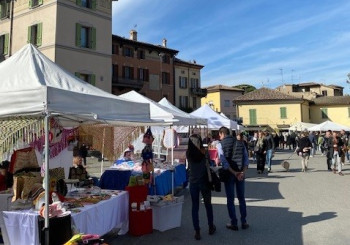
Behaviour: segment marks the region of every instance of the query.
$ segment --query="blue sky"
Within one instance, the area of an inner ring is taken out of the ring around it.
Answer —
[[[193,60],[205,66],[201,72],[202,87],[217,84],[222,84],[230,86],[246,83],[259,87],[263,86],[274,88],[284,83],[315,82],[344,86],[344,93],[350,94],[350,84],[346,83],[347,75],[350,71],[350,0],[293,0],[289,1],[275,0],[219,0],[215,1],[203,0],[120,0],[113,3],[113,17],[112,34],[128,37],[130,29],[136,29],[138,33],[138,40],[154,44],[161,44],[163,38],[168,39],[168,47],[180,51],[177,57],[186,61]]]

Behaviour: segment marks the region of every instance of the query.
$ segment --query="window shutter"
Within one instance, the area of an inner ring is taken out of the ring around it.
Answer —
[[[8,55],[9,51],[9,45],[8,47],[9,43],[9,34],[5,34],[4,37],[4,51],[3,55]]]
[[[80,78],[80,73],[76,72],[74,73],[76,77]]]
[[[80,0],[76,0],[76,4],[79,6],[82,6],[82,1]]]
[[[122,68],[122,77],[125,78],[125,71],[126,67],[124,65]]]
[[[29,8],[31,8],[33,3],[33,1],[31,0],[29,0]]]
[[[32,26],[29,26],[28,29],[28,36],[27,43],[31,43],[31,36]]]
[[[91,74],[90,77],[90,84],[94,86],[95,86],[96,82],[95,84],[96,77],[95,74]]]
[[[141,78],[140,74],[141,72],[141,68],[137,68],[137,79],[140,80]]]
[[[44,4],[43,3],[43,0],[39,0],[38,3],[40,5]]]
[[[96,48],[96,28],[92,27],[91,27],[90,31],[91,35],[91,44],[90,48],[95,50]]]
[[[78,23],[76,23],[76,45],[77,47],[81,47],[81,25]]]
[[[170,73],[167,73],[167,83],[170,84]]]
[[[42,44],[42,23],[39,23],[37,26],[37,33],[36,42],[37,46],[41,46]]]
[[[150,70],[146,69],[144,71],[144,81],[149,81],[149,71]]]
[[[187,88],[187,78],[185,78],[185,88]],[[170,75],[169,73],[169,77],[170,79]]]
[[[130,79],[134,79],[134,68],[132,67],[130,67]]]
[[[131,48],[130,49],[131,56],[129,57],[134,57],[134,50],[135,49]]]
[[[92,0],[91,4],[91,8],[92,10],[96,10],[96,6],[97,6],[96,2],[98,2],[96,0]]]

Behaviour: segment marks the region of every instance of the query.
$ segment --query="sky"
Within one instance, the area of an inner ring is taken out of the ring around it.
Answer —
[[[176,57],[185,61],[196,60],[197,64],[205,65],[201,72],[201,83],[203,87],[219,84],[230,86],[241,84],[249,84],[259,88],[263,86],[273,88],[286,84],[309,82],[340,85],[344,87],[344,93],[350,94],[350,84],[346,83],[350,69],[350,0],[293,0],[287,1],[273,0],[146,0],[119,0],[113,3],[113,14],[112,33],[129,39],[129,31],[133,29],[137,30],[139,41],[160,45],[163,38],[167,38],[167,47],[180,51]]]

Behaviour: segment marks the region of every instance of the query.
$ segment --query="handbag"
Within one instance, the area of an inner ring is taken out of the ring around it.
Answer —
[[[208,152],[206,152],[205,157],[205,161],[208,177],[208,182],[210,190],[218,192],[221,192],[221,183],[219,178],[215,172],[211,167],[210,169],[210,165],[209,161],[210,161],[208,156],[209,156]]]
[[[229,172],[230,171],[223,168],[219,168],[218,172],[220,181],[223,182],[227,182],[230,178],[231,173]]]

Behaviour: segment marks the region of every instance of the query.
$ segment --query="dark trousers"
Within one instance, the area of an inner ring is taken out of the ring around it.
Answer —
[[[266,159],[266,155],[261,153],[256,153],[257,165],[257,171],[264,171],[265,167]]]
[[[332,157],[330,153],[328,151],[327,153],[327,168],[330,169],[331,169],[332,161]]]
[[[236,187],[237,196],[239,203],[239,207],[241,218],[241,224],[245,224],[246,222],[246,218],[247,214],[246,209],[246,205],[244,193],[245,191],[245,180],[241,181],[238,181],[236,177],[233,175],[231,175],[229,181],[225,182],[224,181],[227,200],[227,207],[230,219],[231,219],[231,224],[233,225],[237,225],[237,221],[234,203],[235,189]]]
[[[200,230],[199,221],[199,212],[200,194],[201,192],[203,199],[206,210],[208,223],[209,227],[213,227],[213,210],[211,202],[211,191],[209,188],[209,184],[201,183],[190,183],[190,191],[192,202],[192,217],[193,225],[195,230],[198,231]]]

